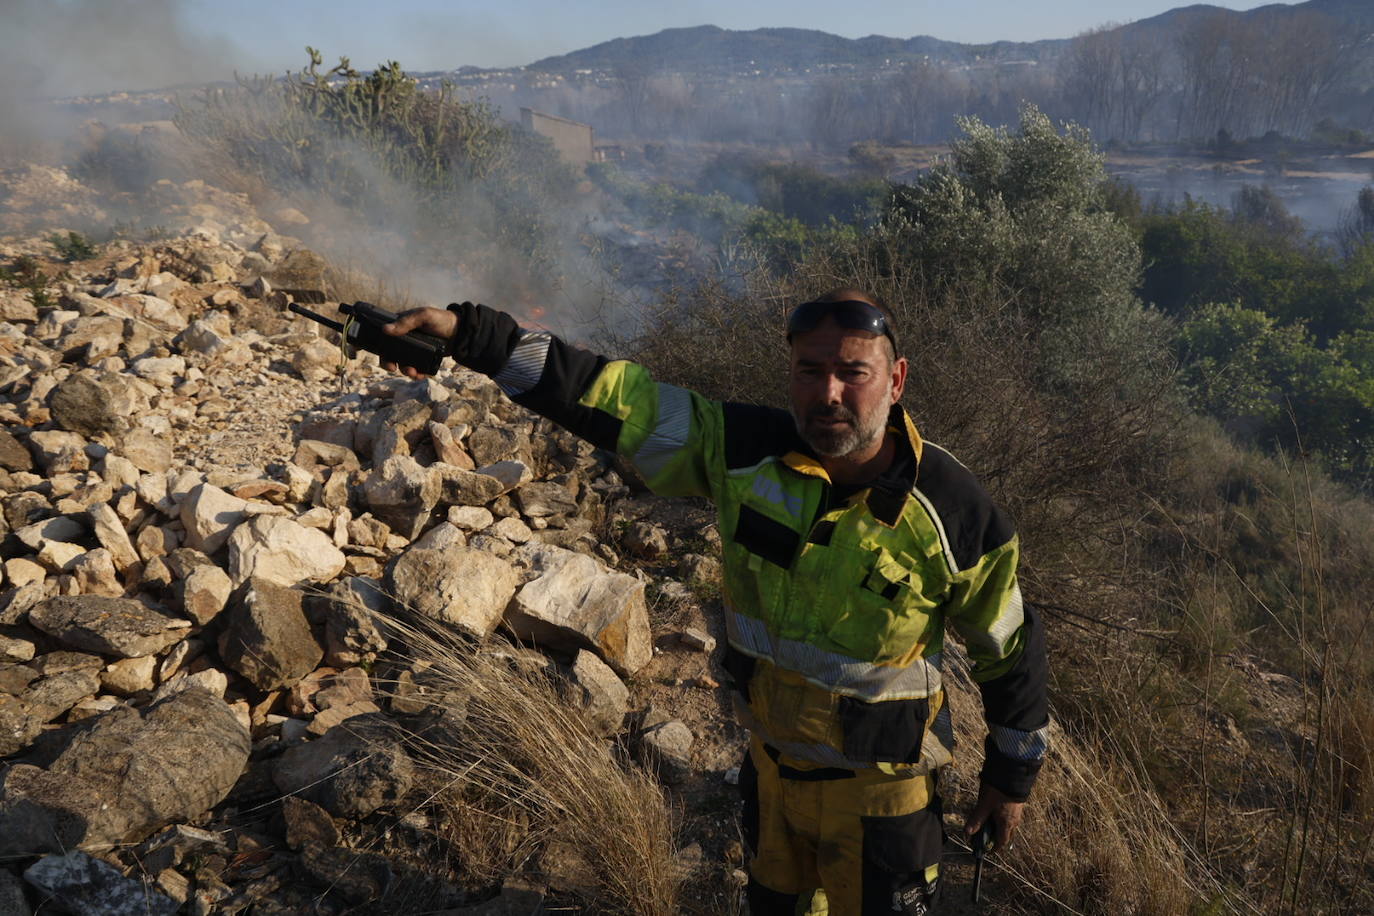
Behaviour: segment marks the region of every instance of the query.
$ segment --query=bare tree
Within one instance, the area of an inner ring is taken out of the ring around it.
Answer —
[[[833,146],[842,145],[850,135],[847,129],[852,117],[855,94],[848,82],[838,77],[828,77],[815,82],[811,94],[811,122],[813,126],[812,140],[816,143]]]
[[[1240,21],[1224,10],[1195,15],[1177,34],[1175,48],[1181,73],[1181,96],[1177,115],[1176,132],[1178,136],[1210,137],[1223,128],[1237,130],[1236,104],[1243,88],[1250,81],[1251,55]]]
[[[640,135],[644,127],[644,120],[651,91],[651,74],[647,67],[636,62],[624,62],[617,65],[614,70],[614,79],[618,89],[628,132],[633,135]]]
[[[1075,120],[1087,127],[1097,136],[1107,136],[1114,126],[1119,98],[1113,87],[1119,78],[1121,49],[1116,27],[1109,25],[1083,33],[1074,38],[1060,65],[1061,92],[1067,109]]]
[[[1303,135],[1309,132],[1316,112],[1327,94],[1348,70],[1356,43],[1348,31],[1343,33],[1335,22],[1323,14],[1304,10],[1286,16],[1273,27],[1262,30],[1264,45],[1258,68],[1257,105],[1262,120],[1257,130],[1276,130],[1289,135]]]
[[[890,126],[886,133],[914,143],[927,142],[941,138],[944,130],[953,123],[953,117],[962,113],[963,91],[948,70],[927,60],[906,64],[886,82],[884,87],[887,122]]]
[[[1165,91],[1165,58],[1163,45],[1156,33],[1139,31],[1129,36],[1119,33],[1115,89],[1120,98],[1117,108],[1119,113],[1120,137],[1126,140],[1141,140],[1142,125]]]

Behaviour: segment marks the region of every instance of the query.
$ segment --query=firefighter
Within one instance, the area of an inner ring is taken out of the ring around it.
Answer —
[[[947,625],[966,645],[989,725],[978,800],[964,827],[971,836],[990,821],[998,846],[1010,843],[1048,745],[1044,625],[1017,585],[1018,540],[1010,524],[967,469],[941,447],[923,440],[900,402],[910,366],[900,354],[891,313],[876,296],[841,288],[792,309],[788,321],[790,411],[717,401],[651,378],[645,367],[581,351],[543,330],[523,330],[509,315],[471,303],[406,312],[386,330],[397,335],[417,328],[448,339],[457,362],[488,375],[515,401],[630,461],[658,494],[705,496],[716,504],[722,543],[727,646],[724,654],[738,716],[752,736],[740,776],[750,877],[747,895],[753,916],[792,916],[800,907],[839,916],[928,913],[936,900],[943,835],[938,773],[951,759],[953,736],[942,687],[942,648]]]

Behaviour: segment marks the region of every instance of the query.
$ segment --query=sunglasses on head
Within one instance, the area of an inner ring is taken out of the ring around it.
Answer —
[[[801,304],[792,311],[787,322],[787,342],[791,342],[795,336],[806,333],[814,329],[827,319],[833,320],[842,328],[869,332],[887,337],[896,352],[897,346],[894,332],[883,312],[870,303],[858,300],[814,301]]]

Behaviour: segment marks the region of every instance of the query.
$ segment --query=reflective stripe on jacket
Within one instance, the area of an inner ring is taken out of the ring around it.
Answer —
[[[906,412],[894,406],[888,427],[913,473],[904,479],[883,479],[835,504],[826,471],[808,451],[787,411],[713,401],[685,389],[655,381],[642,365],[594,356],[541,331],[524,331],[503,314],[464,302],[453,353],[459,362],[491,375],[511,398],[630,460],[657,494],[707,496],[718,506],[728,641],[726,665],[737,688],[742,722],[789,758],[818,766],[895,769],[942,766],[952,743],[940,680],[945,625],[953,627],[968,649],[990,726],[983,779],[1016,799],[1028,795],[1048,743],[1044,632],[1037,614],[1022,601],[1016,577],[1018,543],[1011,526],[968,471],[940,447],[922,442]]]

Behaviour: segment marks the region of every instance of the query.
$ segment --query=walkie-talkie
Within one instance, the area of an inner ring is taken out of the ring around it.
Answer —
[[[980,903],[981,891],[981,884],[984,862],[987,854],[994,845],[994,832],[989,819],[971,839],[971,848],[975,869],[971,893],[971,901],[975,904]]]
[[[434,335],[415,330],[403,335],[388,335],[382,327],[398,319],[396,315],[369,303],[356,302],[340,304],[339,311],[348,318],[343,322],[338,322],[293,303],[288,306],[290,310],[341,333],[345,344],[377,354],[382,362],[393,362],[401,366],[411,366],[424,375],[432,375],[436,373],[444,356],[448,354],[448,342]]]

